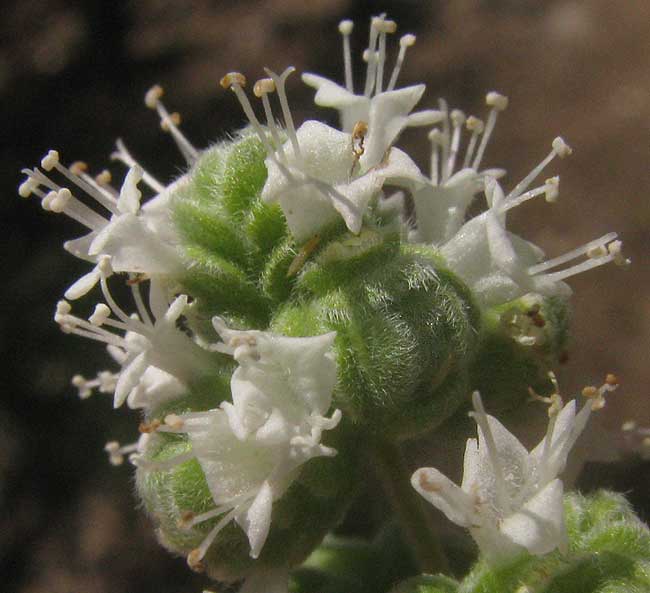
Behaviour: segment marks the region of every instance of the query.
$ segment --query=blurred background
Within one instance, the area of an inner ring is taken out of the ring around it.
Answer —
[[[133,441],[137,416],[122,411],[113,415],[107,396],[80,402],[68,382],[77,371],[89,376],[107,364],[102,348],[62,334],[52,320],[55,303],[66,288],[86,267],[63,252],[62,241],[80,234],[77,224],[16,197],[22,167],[35,165],[49,148],[58,148],[65,163],[82,158],[95,172],[105,167],[116,137],[122,137],[135,155],[161,180],[172,180],[183,162],[141,98],[154,82],[166,87],[166,106],[183,114],[183,128],[196,146],[205,146],[243,125],[243,116],[233,96],[217,86],[221,75],[236,68],[253,80],[263,75],[262,66],[281,69],[290,64],[341,81],[344,76],[337,22],[344,17],[356,20],[353,48],[357,59],[366,45],[369,16],[384,11],[399,24],[399,33],[412,32],[419,36],[400,76],[402,83],[426,82],[429,90],[420,106],[433,107],[440,96],[469,113],[485,114],[483,95],[494,88],[509,96],[511,107],[501,116],[484,164],[508,168],[507,186],[511,186],[548,152],[553,137],[561,133],[575,151],[572,157],[551,167],[563,177],[559,204],[532,203],[512,213],[512,228],[554,256],[612,230],[620,232],[632,269],[601,268],[569,280],[574,289],[573,342],[559,378],[566,395],[586,384],[599,384],[606,371],[616,372],[622,385],[599,418],[603,428],[594,451],[614,459],[621,449],[620,424],[630,417],[650,427],[650,318],[648,248],[650,244],[650,96],[650,4],[644,0],[484,0],[365,2],[346,0],[268,0],[250,1],[166,0],[78,1],[70,0],[5,0],[0,9],[0,100],[2,107],[1,159],[2,291],[0,354],[5,372],[0,407],[0,564],[6,593],[67,593],[198,592],[208,584],[159,547],[147,518],[136,507],[129,467],[111,468],[102,449],[107,440]],[[628,493],[646,518],[650,488],[649,467],[628,451],[617,464],[593,464],[579,482],[584,489],[608,485]],[[313,93],[294,77],[288,90],[296,121],[314,116]],[[401,143],[428,165],[426,134],[408,132]],[[335,112],[321,111],[317,115],[335,123]]]

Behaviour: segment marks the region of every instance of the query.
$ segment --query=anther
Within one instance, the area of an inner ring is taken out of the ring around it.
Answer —
[[[615,264],[622,267],[626,267],[631,264],[631,260],[623,255],[622,250],[622,243],[619,239],[611,242],[607,247],[607,252],[611,255],[613,260]]]
[[[191,551],[187,556],[187,563],[192,571],[200,573],[205,571],[205,566],[202,560],[203,555],[202,551],[198,548]]]
[[[587,257],[591,259],[597,259],[606,256],[608,252],[607,248],[603,245],[596,245],[588,250],[586,253]]]
[[[465,113],[457,109],[451,110],[450,118],[452,122],[452,125],[457,126],[461,126],[466,120]]]
[[[69,169],[72,174],[79,176],[88,171],[88,166],[86,162],[80,161],[75,161],[69,165]]]
[[[486,94],[486,104],[494,109],[498,111],[502,111],[506,109],[508,105],[508,97],[501,94],[495,91],[492,91]]]
[[[38,188],[38,183],[31,176],[26,179],[19,185],[18,192],[19,196],[25,198],[29,198],[34,191],[34,190]]]
[[[196,516],[194,512],[190,511],[182,511],[179,518],[177,522],[178,528],[186,530],[191,528],[193,520]]]
[[[220,84],[224,89],[228,89],[234,86],[242,87],[246,86],[246,77],[242,74],[238,72],[230,72],[221,78]]]
[[[56,323],[60,323],[64,321],[66,316],[70,314],[72,308],[69,302],[65,300],[59,300],[56,306],[55,319]]]
[[[156,109],[159,101],[162,97],[164,93],[164,89],[159,85],[155,85],[146,92],[144,101],[146,106],[150,109]]]
[[[564,158],[572,154],[573,150],[571,148],[562,138],[558,136],[554,139],[552,143],[552,147],[555,152],[559,158]]]
[[[554,177],[550,178],[545,181],[545,201],[548,203],[556,203],[559,195],[559,176]]]
[[[156,419],[149,422],[141,422],[138,427],[139,432],[143,434],[149,434],[153,433],[161,426],[161,422]]]
[[[622,432],[630,432],[635,431],[637,427],[637,423],[633,420],[629,420],[629,421],[624,422],[621,427]]]
[[[175,414],[167,414],[164,419],[164,424],[169,427],[175,430],[179,430],[183,427],[184,423],[183,419],[179,416]]]
[[[354,25],[353,21],[349,20],[342,20],[339,24],[338,29],[341,35],[350,35],[352,32]]]
[[[63,212],[66,206],[72,198],[72,194],[68,188],[61,188],[52,199],[49,204],[49,209],[55,213],[59,213]]]
[[[104,324],[111,315],[111,310],[107,305],[103,303],[98,303],[95,307],[93,314],[88,318],[88,321],[95,326],[100,327]]]
[[[44,170],[48,172],[55,168],[59,161],[59,153],[54,150],[49,150],[47,154],[41,161],[41,165]]]
[[[170,132],[172,126],[179,126],[181,122],[181,115],[177,112],[172,112],[168,117],[161,119],[160,125],[161,129],[165,132]]]
[[[605,378],[605,384],[614,387],[619,385],[619,383],[618,379],[616,375],[612,373],[608,373]]]
[[[470,131],[478,134],[482,133],[485,127],[484,122],[480,119],[472,115],[467,118],[466,123],[466,128]]]
[[[395,33],[397,29],[397,25],[395,21],[385,19],[381,18],[377,18],[375,23],[375,19],[373,19],[373,25],[379,33],[391,34]]]
[[[256,97],[260,98],[264,95],[275,92],[276,89],[274,81],[270,78],[265,78],[259,80],[255,83],[253,88],[253,92]]]
[[[106,170],[101,171],[97,176],[96,174],[95,181],[101,186],[107,186],[111,184],[112,180],[112,176],[110,171]]]
[[[416,36],[412,34],[406,34],[401,37],[399,41],[400,47],[405,47],[403,48],[411,47],[415,44],[416,40]]]

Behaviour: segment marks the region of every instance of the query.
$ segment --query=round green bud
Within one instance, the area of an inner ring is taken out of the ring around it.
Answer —
[[[565,359],[568,338],[569,304],[566,299],[530,294],[518,299],[485,311],[481,337],[471,369],[472,389],[479,391],[494,413],[505,413],[530,397],[529,387],[541,394],[549,393],[553,388],[547,373],[558,363]]]
[[[305,264],[297,280],[292,299],[282,306],[271,322],[271,330],[285,335],[304,336],[336,330],[335,349],[339,371],[339,381],[335,396],[336,405],[356,424],[389,438],[410,437],[436,426],[451,414],[470,390],[468,367],[478,331],[479,317],[466,288],[443,265],[432,249],[402,245],[394,234],[386,234],[378,227],[364,229],[359,236],[344,234],[330,242]]]

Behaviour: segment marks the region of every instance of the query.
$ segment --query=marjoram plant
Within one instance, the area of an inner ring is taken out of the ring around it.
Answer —
[[[364,82],[354,81],[350,44],[353,22],[340,22],[344,61],[344,85],[315,74],[302,74],[302,81],[315,90],[315,104],[339,111],[340,129],[312,119],[296,127],[285,88],[293,67],[279,74],[270,70],[247,91],[246,77],[233,71],[220,80],[239,102],[249,124],[229,139],[199,151],[180,131],[180,119],[164,107],[161,87],[149,89],[145,99],[188,163],[182,175],[166,187],[147,172],[120,141],[111,158],[127,166],[123,181],[114,185],[107,170],[93,177],[82,162],[64,166],[57,151],[49,150],[38,168],[26,169],[19,195],[38,197],[45,210],[67,215],[85,227],[85,234],[64,244],[65,249],[93,267],[71,285],[56,306],[55,319],[63,331],[107,344],[112,366],[93,378],[73,377],[82,399],[96,392],[113,394],[113,405],[141,410],[140,437],[132,444],[107,443],[111,464],[128,459],[135,466],[137,493],[156,526],[160,544],[221,583],[241,584],[241,593],[552,593],[650,592],[650,534],[620,494],[603,491],[588,497],[566,492],[560,476],[577,439],[618,381],[609,373],[600,387],[586,387],[579,398],[563,401],[552,370],[566,349],[571,291],[566,279],[608,263],[628,265],[614,232],[550,260],[539,247],[507,230],[507,213],[533,199],[558,200],[559,177],[536,181],[556,158],[566,158],[572,150],[560,136],[552,141],[550,151],[521,182],[501,184],[506,171],[482,163],[507,97],[487,92],[487,119],[469,116],[440,100],[435,109],[414,110],[424,95],[425,85],[398,86],[400,69],[415,36],[402,35],[391,72],[386,44],[398,26],[383,15],[371,20]],[[469,410],[478,434],[458,434],[466,444],[460,486],[432,467],[407,471],[401,443],[424,436],[434,443],[436,431]],[[372,467],[377,470],[393,512],[372,542],[333,534],[359,495]],[[468,531],[475,542],[474,563],[466,576],[452,575],[447,555],[461,553],[430,526],[436,512]],[[530,452],[494,415],[525,406],[549,417],[546,433]],[[425,175],[409,155],[394,145],[407,127],[427,128],[431,147],[430,171]],[[100,300],[87,320],[74,314],[71,302],[91,294]],[[126,285],[129,303],[118,302],[114,285]]]

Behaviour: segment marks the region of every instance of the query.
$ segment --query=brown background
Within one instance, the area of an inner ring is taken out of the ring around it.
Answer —
[[[116,136],[121,136],[150,169],[162,179],[171,179],[182,162],[141,101],[145,90],[157,81],[167,88],[167,105],[184,113],[184,130],[201,147],[244,123],[232,95],[216,87],[222,73],[237,68],[254,80],[266,65],[277,69],[289,65],[343,79],[337,23],[344,16],[356,19],[355,51],[359,54],[366,39],[368,16],[386,9],[404,31],[419,35],[401,76],[401,82],[426,82],[429,88],[422,105],[432,107],[441,95],[460,108],[483,115],[483,93],[494,88],[510,96],[510,108],[501,118],[485,163],[507,167],[509,185],[523,176],[547,151],[554,136],[561,133],[576,151],[570,160],[552,166],[563,177],[559,204],[530,203],[512,214],[513,227],[553,256],[613,229],[620,233],[634,265],[628,272],[609,267],[574,278],[574,339],[561,378],[566,394],[600,379],[607,370],[617,372],[623,385],[600,418],[610,435],[598,436],[600,454],[618,447],[617,428],[629,416],[650,425],[648,396],[650,327],[649,266],[650,3],[643,0],[547,0],[467,0],[415,2],[356,3],[344,0],[215,2],[204,0],[138,0],[113,2],[5,1],[0,9],[0,67],[2,202],[3,271],[1,353],[6,373],[0,407],[0,558],[4,591],[121,593],[199,591],[204,582],[159,549],[144,516],[134,509],[128,467],[110,469],[101,448],[112,437],[129,441],[135,420],[126,413],[113,415],[105,397],[79,403],[67,382],[77,370],[89,376],[103,363],[103,353],[80,340],[62,336],[51,320],[55,301],[84,265],[65,255],[60,244],[80,231],[74,223],[42,212],[36,202],[26,204],[15,196],[21,166],[33,166],[48,148],[59,148],[65,161],[83,158],[96,170],[103,166]],[[597,483],[613,483],[640,501],[648,496],[647,466],[621,465],[598,475]],[[297,122],[313,115],[312,93],[294,78],[289,93]],[[427,163],[425,135],[409,132],[402,143]]]

